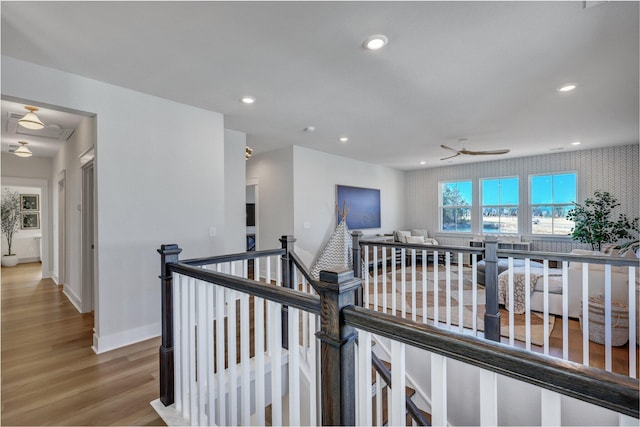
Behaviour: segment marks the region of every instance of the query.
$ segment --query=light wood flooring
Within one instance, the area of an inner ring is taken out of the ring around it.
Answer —
[[[159,397],[158,372],[158,352],[160,338],[154,339],[98,355],[92,352],[93,314],[79,314],[62,292],[62,288],[49,279],[40,280],[40,263],[32,263],[10,268],[2,268],[1,305],[1,425],[165,425],[148,403]]]

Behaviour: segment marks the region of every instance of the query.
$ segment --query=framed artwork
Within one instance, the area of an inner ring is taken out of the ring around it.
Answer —
[[[337,195],[336,199],[339,210],[344,206],[349,210],[346,220],[348,228],[352,230],[372,228],[380,228],[381,224],[381,214],[380,189],[374,189],[337,185],[336,188]],[[341,220],[338,213],[338,225]]]
[[[39,229],[40,227],[39,212],[22,212],[21,217],[21,229],[25,230],[34,229]]]
[[[39,211],[39,195],[35,194],[21,194],[20,199],[21,211]]]

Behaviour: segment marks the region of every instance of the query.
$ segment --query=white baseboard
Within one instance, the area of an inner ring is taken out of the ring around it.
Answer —
[[[40,257],[25,257],[23,258],[19,258],[18,264],[28,263],[41,262],[41,261]]]
[[[64,294],[76,309],[81,313],[81,301],[79,297],[68,287],[65,285],[63,285],[63,292]]]
[[[154,324],[148,325],[120,332],[113,334],[100,336],[94,333],[94,340],[93,351],[98,354],[143,341],[160,336],[161,332],[161,323],[156,323]]]

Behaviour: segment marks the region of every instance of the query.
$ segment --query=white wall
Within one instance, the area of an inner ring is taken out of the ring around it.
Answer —
[[[620,212],[626,212],[630,218],[640,217],[639,156],[638,144],[613,147],[574,151],[570,152],[484,162],[435,168],[405,172],[406,226],[413,228],[427,228],[441,243],[455,245],[467,245],[471,235],[456,236],[451,234],[437,233],[439,225],[438,198],[438,183],[442,181],[468,179],[472,179],[475,195],[480,178],[508,176],[520,176],[520,199],[526,203],[528,196],[528,181],[531,174],[577,171],[578,180],[577,189],[578,203],[588,197],[592,197],[595,190],[608,191],[621,202]],[[573,242],[570,237],[541,238],[537,236],[525,235],[524,240],[533,241],[531,250],[540,251],[568,252],[572,249],[581,245]],[[527,224],[529,220],[526,211],[521,219],[520,224]]]
[[[26,229],[19,228],[17,232],[13,235],[12,246],[12,252],[19,257],[19,263],[36,262],[40,261],[42,230],[42,226],[37,229]],[[5,190],[14,192],[21,195],[26,194],[37,194],[39,197],[39,209],[41,209],[42,190],[37,187],[9,186],[2,185],[3,194]],[[8,250],[6,237],[3,233],[1,241],[2,254],[6,254]],[[42,219],[47,220],[47,216],[39,210],[40,216],[40,224],[42,224]]]
[[[81,262],[81,224],[82,178],[80,155],[96,144],[95,137],[95,117],[83,117],[72,135],[61,147],[52,160],[52,172],[51,176],[53,200],[52,242],[54,255],[52,268],[54,277],[59,284],[63,284],[65,294],[78,310],[81,311],[82,301]],[[58,175],[64,171],[65,177],[65,254],[58,253],[59,231],[59,212]],[[65,278],[60,277],[58,258],[62,256],[64,263]]]
[[[327,243],[336,226],[336,184],[380,189],[381,205],[381,228],[362,230],[365,235],[389,233],[404,226],[404,172],[384,166],[376,165],[325,153],[294,145],[293,157],[294,173],[293,185],[294,215],[294,235],[297,240],[295,245],[296,251],[309,268]]]
[[[244,252],[246,248],[245,238],[246,222],[245,218],[246,214],[245,205],[246,187],[245,183],[246,167],[245,153],[246,141],[246,134],[242,132],[225,129],[224,134],[224,148],[225,188],[225,227],[224,231],[225,253],[231,253]]]
[[[21,158],[9,153],[2,153],[1,158],[1,163],[2,185],[6,184],[32,187],[41,189],[40,207],[41,219],[41,251],[40,255],[42,264],[42,274],[43,278],[51,277],[52,273],[51,268],[51,262],[53,255],[51,243],[52,205],[50,202],[52,193],[50,182],[50,178],[52,167],[52,162],[50,158],[37,157]]]
[[[224,132],[222,115],[63,72],[2,56],[2,95],[96,114],[96,131],[98,243],[98,313],[95,320],[96,332],[94,339],[96,350],[100,352],[158,335],[160,331],[160,314],[159,257],[155,250],[163,243],[178,243],[183,249],[182,258],[219,254],[224,251],[223,241],[209,238],[209,227],[224,228],[224,168]]]
[[[252,156],[247,162],[247,180],[258,181],[257,189],[259,201],[257,208],[257,250],[263,250],[281,247],[279,240],[283,235],[290,235],[294,233],[293,152],[293,146],[268,152]]]

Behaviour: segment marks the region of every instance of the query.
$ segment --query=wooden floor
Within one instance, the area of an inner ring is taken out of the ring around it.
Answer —
[[[165,425],[148,403],[158,397],[158,351],[160,339],[154,339],[98,355],[92,352],[93,314],[79,314],[62,292],[62,287],[56,286],[50,279],[40,280],[40,263],[32,263],[10,268],[2,268],[1,321],[1,425]]]

